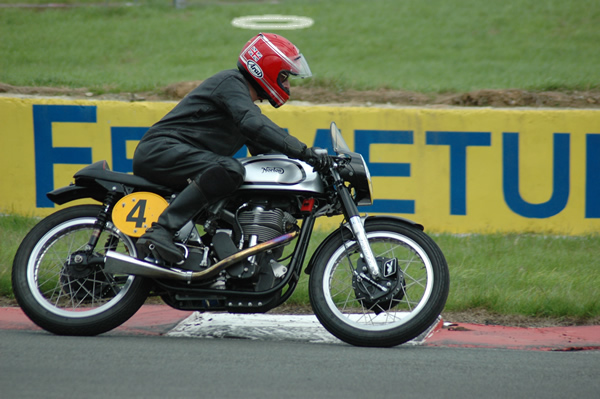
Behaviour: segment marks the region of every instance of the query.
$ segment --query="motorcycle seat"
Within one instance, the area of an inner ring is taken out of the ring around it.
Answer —
[[[123,184],[127,186],[134,187],[138,190],[143,191],[149,191],[168,195],[177,191],[172,188],[157,184],[151,182],[142,177],[126,173],[111,171],[107,162],[103,160],[91,164],[78,171],[74,176],[76,184],[78,180],[97,179]]]

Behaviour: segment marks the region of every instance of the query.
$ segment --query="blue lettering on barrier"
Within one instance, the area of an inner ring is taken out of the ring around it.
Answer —
[[[600,134],[586,134],[586,181],[585,185],[586,189],[585,196],[585,218],[600,218]]]
[[[147,127],[111,127],[111,134],[112,156],[113,170],[116,171],[126,173],[133,172],[132,159],[127,157],[126,150],[127,141],[139,141],[149,128]]]
[[[405,177],[410,177],[410,163],[383,163],[371,161],[370,152],[370,144],[413,144],[413,131],[361,130],[355,130],[355,152],[362,154],[372,176]],[[410,200],[391,199],[389,200],[374,200],[372,206],[360,207],[367,212],[382,213],[392,213],[415,214],[415,200]]]
[[[413,144],[413,131],[395,131],[373,130],[355,130],[355,151],[361,153],[369,168],[371,175],[376,176],[410,177],[410,163],[384,163],[371,161],[370,148],[370,144]]]
[[[553,192],[551,197],[548,201],[538,204],[529,203],[521,198],[519,186],[519,133],[510,133],[504,132],[503,137],[503,187],[506,204],[514,212],[524,217],[531,218],[548,218],[561,212],[567,204],[570,190],[570,135],[566,133],[555,133],[553,139],[554,143],[553,160]]]
[[[333,146],[332,141],[330,137],[330,129],[317,129],[316,131],[315,138],[313,142],[313,146],[325,149],[327,149],[329,155],[334,155]]]
[[[448,145],[450,148],[450,215],[466,215],[466,182],[467,160],[467,147],[472,146],[491,146],[491,133],[487,132],[460,132],[438,131],[426,131],[426,145]]]
[[[239,158],[243,158],[248,157],[248,149],[244,144],[241,149],[236,152],[233,157],[234,158],[238,159]]]
[[[36,207],[41,208],[53,207],[53,202],[48,199],[45,194],[54,189],[54,164],[90,164],[92,160],[92,149],[88,147],[84,148],[78,147],[52,147],[52,122],[69,123],[96,123],[96,106],[54,105],[33,105],[33,116],[36,186]]]
[[[45,193],[54,189],[54,164],[92,164],[92,147],[54,147],[52,136],[53,123],[96,123],[97,106],[63,105],[33,105],[33,116],[36,183],[36,207],[41,208],[53,207],[53,203],[45,197]],[[567,206],[570,190],[570,133],[553,133],[553,191],[549,200],[539,204],[529,203],[521,197],[519,187],[519,133],[504,133],[503,135],[503,190],[506,203],[513,212],[526,218],[549,218],[561,212]],[[470,132],[426,131],[426,145],[448,145],[450,153],[450,215],[466,215],[466,200],[467,146],[491,146],[491,132]],[[370,144],[413,144],[413,131],[355,130],[355,151],[362,154],[373,176],[410,177],[411,167],[410,163],[386,163],[374,161],[370,155]],[[585,218],[600,218],[600,134],[586,134],[586,147]],[[148,127],[111,127],[112,162],[114,170],[127,173],[132,172],[132,160],[126,157],[126,142],[140,140]],[[372,206],[360,207],[363,211],[379,213],[415,214],[415,200],[377,199]],[[317,129],[313,146],[324,148],[332,155],[333,149],[329,139],[329,129]],[[243,147],[234,157],[247,156],[247,148]]]

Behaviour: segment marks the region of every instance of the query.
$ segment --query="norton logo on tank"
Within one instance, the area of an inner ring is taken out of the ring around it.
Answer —
[[[285,173],[285,171],[283,168],[279,167],[262,167],[262,173],[276,173],[281,175]]]

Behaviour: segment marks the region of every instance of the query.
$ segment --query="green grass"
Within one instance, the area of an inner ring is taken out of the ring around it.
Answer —
[[[27,233],[39,220],[39,219],[15,215],[3,216],[0,215],[0,296],[5,296],[12,297],[11,274],[12,262],[18,246]]]
[[[445,254],[450,267],[451,287],[445,311],[466,311],[477,308],[500,314],[576,319],[584,321],[600,317],[600,261],[598,257],[600,250],[600,236],[563,237],[528,234],[494,235],[475,235],[461,236],[446,234],[436,234],[432,236]],[[12,297],[10,272],[14,255],[20,242],[30,228],[36,223],[37,219],[10,215],[0,218],[0,295]],[[303,272],[298,287],[289,302],[297,304],[308,304],[308,277]],[[330,232],[318,230],[312,239],[307,260],[318,245]]]
[[[0,81],[12,85],[87,87],[97,92],[153,90],[174,82],[203,79],[222,69],[234,67],[237,55],[242,46],[256,31],[233,28],[230,23],[233,18],[248,15],[274,14],[308,16],[316,22],[309,29],[278,31],[295,43],[309,60],[315,78],[302,83],[344,89],[390,88],[429,92],[461,91],[510,88],[537,90],[579,90],[600,88],[600,28],[600,2],[593,0],[494,0],[490,1],[462,0],[449,1],[441,0],[281,0],[276,3],[249,0],[232,2],[188,0],[189,8],[175,9],[170,0],[134,0],[134,6],[124,6],[125,1],[61,0],[73,4],[97,3],[101,6],[44,9],[0,8]],[[7,2],[39,4],[44,0],[10,0]]]
[[[588,319],[600,315],[600,261],[597,256],[600,251],[600,236],[567,237],[547,236],[532,234],[511,234],[507,235],[473,235],[461,237],[449,235],[437,235],[433,237],[446,255],[451,271],[452,286],[446,311],[459,311],[476,308],[482,308],[500,314],[516,314],[540,317],[570,317]]]

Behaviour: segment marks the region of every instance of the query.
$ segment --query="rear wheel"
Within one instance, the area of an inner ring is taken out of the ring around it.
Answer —
[[[149,282],[141,277],[106,273],[103,269],[105,252],[111,250],[135,256],[137,251],[132,240],[109,222],[99,238],[96,248],[89,250],[88,245],[98,215],[102,208],[95,205],[80,205],[61,210],[44,219],[30,231],[21,244],[13,261],[12,280],[14,294],[21,308],[34,323],[52,333],[63,335],[95,335],[111,330],[128,320],[143,304],[149,292]]]
[[[327,242],[315,261],[309,282],[309,295],[315,314],[326,329],[341,340],[359,346],[389,347],[401,344],[415,338],[435,322],[444,307],[449,289],[449,274],[447,264],[442,252],[432,239],[420,230],[407,224],[389,221],[367,220],[365,227],[369,243],[377,261],[382,276],[379,280],[372,277],[362,259],[358,244],[346,229],[334,236]]]

